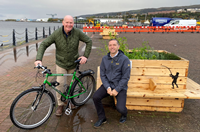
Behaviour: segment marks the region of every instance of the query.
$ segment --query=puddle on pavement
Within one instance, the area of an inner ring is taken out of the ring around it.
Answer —
[[[40,43],[35,43],[37,44],[33,44],[21,47],[15,47],[6,51],[0,52],[0,74],[6,73],[7,71],[12,69],[13,67],[18,66],[22,66],[28,62],[28,60],[33,60],[33,68],[34,66],[34,62]],[[55,49],[55,47],[54,45],[50,45],[52,46],[48,47],[44,54],[44,56],[46,56],[51,55],[50,51],[53,49]]]
[[[93,104],[93,103],[92,99],[88,99],[90,100],[85,104],[84,105],[79,107],[75,110],[73,110],[72,114],[68,116],[67,115],[63,115],[61,118],[60,122],[59,122],[58,126],[66,127],[71,131],[75,132],[80,131],[80,130],[88,127],[88,128],[92,128],[91,127],[94,122],[94,119],[97,119],[97,116],[95,108]],[[52,114],[52,116],[56,116],[54,115]]]

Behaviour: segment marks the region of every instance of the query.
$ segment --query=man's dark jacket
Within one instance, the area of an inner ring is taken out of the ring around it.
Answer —
[[[58,66],[68,70],[75,68],[76,64],[73,62],[78,59],[79,55],[78,50],[79,45],[79,41],[85,42],[86,44],[86,46],[84,54],[85,57],[88,58],[91,51],[92,43],[91,39],[80,30],[76,28],[73,28],[67,38],[64,32],[64,28],[62,25],[62,27],[53,32],[49,37],[42,42],[38,50],[37,57],[36,55],[36,60],[42,60],[44,52],[45,52],[46,48],[48,48],[51,44],[55,43],[56,51],[56,63]]]
[[[100,75],[103,85],[106,89],[109,87],[116,90],[118,92],[120,92],[122,89],[127,90],[128,86],[127,85],[130,78],[130,69],[131,69],[130,65],[130,61],[127,56],[125,56],[123,52],[120,49],[119,52],[117,56],[113,58],[111,58],[110,53],[103,57],[102,60],[100,67]]]

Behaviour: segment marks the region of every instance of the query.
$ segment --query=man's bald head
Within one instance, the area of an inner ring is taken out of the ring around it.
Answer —
[[[68,20],[68,19],[73,21],[74,23],[74,20],[72,16],[68,15],[66,15],[63,20],[64,21]]]

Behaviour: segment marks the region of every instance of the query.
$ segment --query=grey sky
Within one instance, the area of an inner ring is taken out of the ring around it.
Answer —
[[[57,14],[56,18],[57,17],[62,18],[66,15],[79,16],[77,15],[93,14],[97,13],[114,12],[132,10],[147,8],[169,7],[176,6],[193,5],[200,4],[200,0],[119,0],[121,1],[115,0],[63,0],[0,0],[0,20],[5,19],[14,18],[12,19],[30,18],[34,19],[39,18],[47,18],[52,17],[45,14]]]

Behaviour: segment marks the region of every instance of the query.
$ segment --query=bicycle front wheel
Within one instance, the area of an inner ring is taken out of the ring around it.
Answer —
[[[32,129],[38,127],[47,121],[50,116],[51,116],[54,106],[54,104],[52,94],[48,93],[50,92],[44,91],[44,92],[41,98],[41,94],[42,90],[40,89],[28,89],[20,94],[13,102],[10,109],[10,116],[11,120],[15,126],[16,126],[23,129]]]
[[[78,80],[77,80],[73,83],[72,88],[71,96],[75,96],[75,97],[71,98],[72,103],[77,106],[80,106],[86,103],[92,95],[94,91],[95,87],[95,81],[93,76],[91,75],[82,75],[84,76],[80,76],[79,79],[82,83],[82,85],[85,87],[83,88]],[[76,95],[79,94],[81,95],[76,96],[74,95]]]

